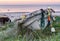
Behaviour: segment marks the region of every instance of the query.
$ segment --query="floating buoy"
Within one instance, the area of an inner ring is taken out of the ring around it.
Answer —
[[[51,29],[51,32],[55,32],[55,28],[53,26]]]

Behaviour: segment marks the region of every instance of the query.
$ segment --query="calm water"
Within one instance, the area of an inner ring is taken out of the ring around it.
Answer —
[[[52,8],[56,11],[56,10],[60,11],[60,5],[0,5],[0,12],[6,11],[4,12],[8,11],[11,12],[9,11],[14,12],[12,11],[19,12],[31,12],[37,10],[41,8],[46,9],[47,7],[51,7]]]
[[[0,5],[0,16],[2,14],[2,15],[6,15],[10,18],[11,18],[12,21],[15,19],[20,17],[22,15],[20,14],[24,14],[20,12],[33,12],[33,11],[41,9],[41,8],[46,9],[47,7],[51,7],[52,8],[56,11],[59,11],[55,13],[53,13],[53,15],[57,15],[60,16],[60,5]],[[10,13],[5,13],[1,14],[3,13],[1,12],[12,12]],[[26,14],[30,14],[28,13],[23,13]],[[12,13],[13,12],[15,13]]]

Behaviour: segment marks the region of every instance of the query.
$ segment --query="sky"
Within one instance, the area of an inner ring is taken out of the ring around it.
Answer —
[[[8,11],[9,8],[6,9],[5,6],[3,6],[3,5],[13,5],[13,7],[14,7],[14,5],[33,5],[34,6],[34,5],[40,5],[40,4],[60,4],[60,0],[0,0],[0,12],[2,12],[2,11]],[[28,7],[17,9],[16,8],[11,9],[10,11],[23,11],[24,13],[25,11],[34,11],[35,10],[35,8],[32,8],[32,9],[31,8],[26,9]],[[2,7],[1,7],[2,4]],[[8,7],[8,6],[7,6]],[[37,9],[37,8],[36,9]]]
[[[0,0],[0,5],[19,5],[30,4],[48,4],[46,3],[51,4],[59,4],[60,2],[60,0]]]

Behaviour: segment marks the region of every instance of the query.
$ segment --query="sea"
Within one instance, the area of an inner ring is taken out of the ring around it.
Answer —
[[[22,14],[28,14],[26,15],[30,14],[30,13],[35,11],[41,9],[41,8],[46,9],[49,7],[53,8],[52,9],[56,11],[56,12],[51,15],[53,15],[60,16],[60,4],[54,5],[56,4],[52,5],[0,5],[0,16],[5,15],[9,17],[12,21],[15,19],[19,18]]]

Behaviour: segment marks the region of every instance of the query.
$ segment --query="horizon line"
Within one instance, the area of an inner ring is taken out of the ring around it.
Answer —
[[[7,6],[5,5],[11,6],[9,5],[13,6],[18,5],[16,6],[21,5],[23,5],[21,6],[26,5],[60,5],[60,4],[0,4],[0,6]]]
[[[60,3],[55,3],[51,4],[53,3],[47,4],[48,3],[42,4],[43,3],[39,4],[0,4],[0,6],[3,5],[1,6],[6,5],[60,5]]]

